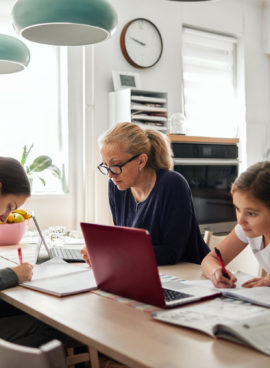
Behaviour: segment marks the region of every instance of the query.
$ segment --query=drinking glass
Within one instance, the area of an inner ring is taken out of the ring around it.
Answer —
[[[66,228],[65,226],[50,226],[48,230],[49,242],[51,246],[59,246],[64,245],[65,242]]]

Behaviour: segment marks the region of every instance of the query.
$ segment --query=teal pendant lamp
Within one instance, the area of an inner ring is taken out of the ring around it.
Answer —
[[[110,37],[116,28],[117,22],[117,15],[113,7],[105,0],[17,0],[12,10],[13,24],[16,31],[22,36],[27,39],[38,43],[63,46],[72,46],[93,44],[105,40]]]
[[[8,35],[0,34],[0,74],[5,74],[14,73],[22,70],[29,64],[30,58],[30,53],[28,48],[23,42],[16,38]]]
[[[203,2],[210,1],[214,1],[212,0],[168,0],[171,1],[186,2],[202,2],[205,1]]]

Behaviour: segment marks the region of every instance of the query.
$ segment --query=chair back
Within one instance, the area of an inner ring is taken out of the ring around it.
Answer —
[[[33,367],[44,368],[67,368],[66,361],[64,351],[62,343],[57,340],[53,340],[37,348],[28,347],[16,344],[0,339],[0,368],[18,368],[16,367],[25,368]]]

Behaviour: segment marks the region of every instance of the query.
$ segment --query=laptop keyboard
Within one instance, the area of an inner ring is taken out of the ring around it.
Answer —
[[[84,260],[81,254],[79,249],[71,249],[63,248],[54,247],[50,248],[50,253],[52,257],[59,257],[63,259],[68,261],[79,262],[84,262]]]
[[[190,297],[194,296],[193,295],[169,289],[163,288],[164,295],[166,302],[170,302],[173,301]]]

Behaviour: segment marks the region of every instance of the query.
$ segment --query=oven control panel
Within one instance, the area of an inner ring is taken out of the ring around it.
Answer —
[[[172,148],[175,158],[194,158],[201,159],[199,158],[216,159],[238,159],[238,146],[235,144],[222,144],[200,143],[194,143],[176,142],[172,142]]]

